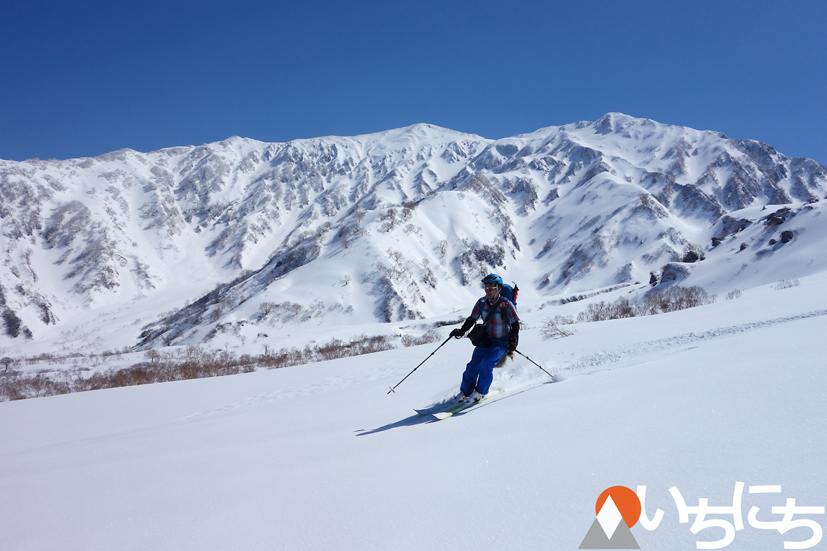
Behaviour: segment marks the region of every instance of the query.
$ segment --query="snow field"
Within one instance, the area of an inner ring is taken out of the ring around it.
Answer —
[[[827,422],[823,362],[827,348],[827,276],[802,277],[800,286],[781,290],[768,286],[746,290],[741,298],[665,315],[570,326],[573,337],[543,342],[536,327],[556,309],[526,312],[520,350],[558,376],[554,383],[522,357],[496,373],[495,382],[509,392],[453,419],[435,422],[412,411],[454,394],[472,349],[466,341],[450,341],[390,395],[386,392],[437,347],[438,343],[322,363],[228,377],[107,390],[0,404],[0,531],[4,549],[520,549],[577,549],[594,519],[594,503],[601,492],[612,485],[647,486],[646,512],[651,519],[657,507],[665,512],[660,526],[651,532],[636,524],[631,531],[643,549],[694,549],[697,541],[721,539],[724,530],[711,528],[692,535],[689,524],[681,524],[669,488],[676,485],[690,507],[707,497],[711,505],[732,505],[734,483],[783,486],[782,495],[743,495],[744,527],[726,549],[784,549],[784,541],[805,541],[812,533],[800,527],[783,534],[751,527],[746,518],[750,506],[760,506],[760,519],[775,519],[769,510],[790,496],[805,506],[827,506]],[[825,526],[825,516],[803,515]]]

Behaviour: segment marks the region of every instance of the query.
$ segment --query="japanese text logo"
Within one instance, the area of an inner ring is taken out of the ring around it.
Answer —
[[[665,512],[658,508],[651,520],[647,515],[645,506],[646,486],[637,486],[637,493],[624,486],[615,486],[603,491],[597,501],[595,509],[597,517],[580,545],[580,549],[640,549],[638,544],[630,529],[638,523],[646,530],[653,531],[660,525]],[[691,514],[695,516],[689,530],[694,536],[711,528],[705,539],[696,541],[696,549],[722,549],[733,542],[738,531],[745,529],[743,510],[744,482],[736,482],[731,505],[710,505],[708,498],[699,498],[696,506],[687,505],[685,498],[675,485],[669,489],[681,524],[689,523]],[[795,518],[800,516],[825,515],[825,507],[797,505],[795,498],[788,497],[778,506],[772,506],[768,512],[760,512],[759,507],[753,505],[747,512],[747,522],[751,528],[759,530],[774,530],[783,535],[796,528],[795,535],[785,536],[783,549],[809,549],[817,545],[822,539],[823,531],[821,524],[810,518]],[[780,485],[752,485],[748,487],[748,494],[779,494],[783,491]],[[766,520],[769,515],[776,515],[776,520]]]

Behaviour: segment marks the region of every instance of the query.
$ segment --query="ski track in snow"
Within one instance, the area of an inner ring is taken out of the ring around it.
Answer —
[[[575,374],[586,375],[612,368],[622,362],[652,354],[681,349],[693,344],[733,336],[797,321],[827,315],[827,308],[797,315],[735,325],[702,332],[690,332],[670,337],[646,341],[611,350],[604,350],[581,358],[571,363],[548,367],[556,382]],[[279,389],[218,408],[192,414],[182,419],[189,419],[204,415],[216,414],[279,401],[350,388],[363,383],[394,377],[400,370],[394,367],[382,367],[366,373],[331,376],[311,384]],[[538,370],[535,374],[531,367],[518,364],[504,371],[496,370],[494,384],[512,390],[522,390],[542,383],[548,377]],[[455,393],[453,388],[433,396],[436,403]]]
[[[389,368],[381,368],[362,374],[335,375],[310,384],[280,389],[260,395],[251,397],[245,400],[207,411],[195,413],[185,417],[184,419],[190,419],[197,416],[214,414],[269,403],[286,399],[292,399],[326,392],[332,389],[346,389],[361,383],[373,381],[389,377],[397,372],[397,369]],[[292,366],[299,368],[303,366]]]
[[[320,394],[332,390],[343,390],[361,384],[384,379],[392,379],[400,374],[399,367],[383,367],[360,374],[352,373],[345,375],[335,375],[310,384],[276,390],[217,408],[188,415],[182,419],[190,419],[198,416],[216,414],[288,399],[295,399],[310,395]],[[508,368],[495,371],[494,386],[507,388],[511,391],[524,389],[544,383],[548,377],[543,373],[532,366],[525,366],[518,364]],[[456,389],[452,387],[436,394],[433,398],[435,403],[441,402],[456,394]]]
[[[763,321],[746,323],[700,332],[691,332],[671,337],[645,341],[613,350],[605,350],[583,357],[572,363],[555,367],[555,380],[559,380],[558,375],[564,373],[590,374],[619,363],[623,361],[650,354],[654,352],[664,352],[684,347],[699,342],[707,342],[714,339],[724,338],[815,317],[827,315],[827,308],[797,315],[781,317]]]

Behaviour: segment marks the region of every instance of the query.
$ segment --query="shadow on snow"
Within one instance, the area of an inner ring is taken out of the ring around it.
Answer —
[[[372,430],[360,429],[356,431],[356,436],[361,436],[374,434],[397,428],[413,426],[432,423],[440,421],[430,414],[442,411],[446,404],[439,404],[421,410],[425,415],[417,413],[404,419],[383,426]],[[512,393],[507,393],[502,397],[488,401],[455,414],[451,417],[461,417],[497,403],[500,401],[516,397],[521,394],[541,387],[550,384],[558,382],[558,380],[552,380]]]

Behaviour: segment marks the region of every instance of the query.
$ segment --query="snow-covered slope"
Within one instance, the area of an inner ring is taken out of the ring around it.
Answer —
[[[827,169],[812,160],[785,157],[766,144],[610,113],[594,123],[582,122],[495,141],[423,124],[365,136],[323,138],[271,144],[236,137],[214,144],[141,153],[125,150],[95,158],[57,161],[0,162],[0,214],[2,218],[0,296],[4,332],[0,342],[12,351],[139,345],[143,348],[173,344],[266,342],[300,324],[333,326],[454,316],[479,294],[478,276],[493,270],[520,284],[524,303],[537,306],[576,294],[621,284],[683,281],[719,292],[817,273],[827,268],[823,247],[827,230],[822,212],[827,191]]]
[[[390,396],[386,391],[432,351],[435,344],[310,365],[225,377],[81,393],[0,404],[0,548],[18,551],[50,549],[257,550],[483,550],[577,549],[595,519],[595,502],[611,486],[646,487],[644,514],[651,520],[660,508],[664,517],[651,532],[639,522],[630,530],[643,550],[692,550],[700,542],[718,542],[726,535],[723,526],[742,523],[727,551],[782,550],[785,542],[805,542],[827,526],[827,401],[824,362],[827,352],[827,280],[824,273],[800,279],[801,285],[781,290],[772,285],[745,290],[740,298],[670,314],[576,325],[573,337],[543,342],[537,330],[545,312],[526,313],[520,349],[558,376],[555,382],[522,358],[496,373],[495,382],[508,392],[467,414],[435,423],[412,411],[455,393],[471,348],[467,341],[450,341]],[[731,514],[710,513],[693,534],[694,512],[681,524],[673,486],[691,508],[705,498],[712,507],[733,507]],[[783,515],[771,509],[788,507],[795,499],[788,523],[797,525],[781,535]],[[776,529],[759,528],[755,521],[776,524]],[[812,549],[825,549],[824,538]]]

